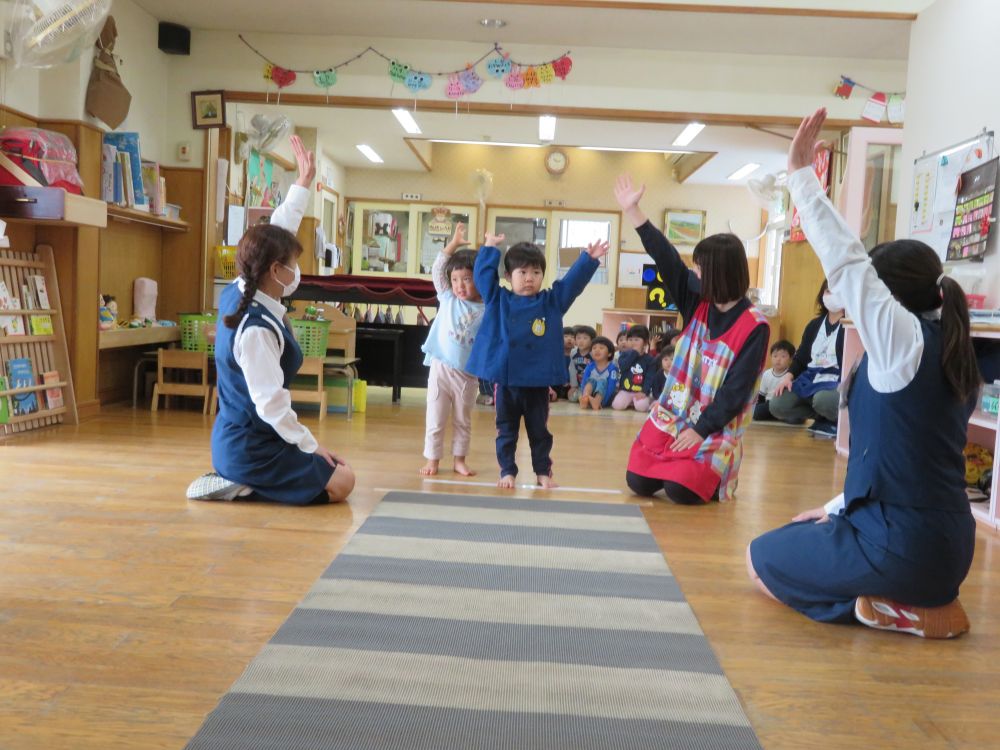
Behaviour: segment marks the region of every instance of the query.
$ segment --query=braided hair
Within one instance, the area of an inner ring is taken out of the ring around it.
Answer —
[[[236,328],[242,319],[262,281],[269,272],[273,263],[278,262],[286,265],[302,252],[302,247],[294,234],[276,225],[259,224],[249,228],[239,242],[236,259],[237,267],[245,283],[243,296],[235,312],[222,318],[224,323],[228,328]]]

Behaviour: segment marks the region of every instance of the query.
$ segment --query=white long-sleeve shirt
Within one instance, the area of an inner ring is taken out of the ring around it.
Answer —
[[[279,364],[285,343],[280,331],[273,331],[257,326],[244,329],[240,324],[234,337],[233,346],[234,358],[244,373],[249,393],[259,417],[273,428],[283,440],[300,448],[303,452],[314,453],[319,445],[311,432],[300,423],[292,407],[290,392],[283,387],[284,375]],[[308,189],[294,184],[283,202],[273,213],[269,222],[296,234],[310,196]],[[288,325],[284,307],[278,300],[257,289],[253,300],[262,305],[284,326]],[[240,277],[235,281],[241,292],[245,289],[245,281]]]
[[[846,313],[856,328],[868,358],[868,378],[874,390],[880,393],[892,393],[904,389],[915,377],[923,354],[924,341],[919,318],[899,303],[878,276],[861,241],[856,237],[828,199],[812,168],[807,166],[789,176],[788,185],[792,200],[802,219],[802,227],[824,270],[830,289],[844,302]],[[828,514],[840,513],[846,505],[844,495],[840,494],[824,506]],[[927,315],[932,318],[940,315],[936,312]]]

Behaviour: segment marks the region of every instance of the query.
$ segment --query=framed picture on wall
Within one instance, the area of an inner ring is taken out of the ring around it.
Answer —
[[[664,233],[669,242],[676,245],[695,245],[705,237],[706,230],[707,212],[703,210],[691,209],[666,209],[664,220]]]
[[[192,127],[197,129],[221,128],[226,125],[224,99],[224,91],[199,91],[191,93],[192,119]]]

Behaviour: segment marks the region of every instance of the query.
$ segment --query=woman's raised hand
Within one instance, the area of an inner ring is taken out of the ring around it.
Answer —
[[[290,141],[296,160],[298,168],[298,177],[296,184],[310,189],[316,174],[315,153],[306,149],[300,137],[296,135],[292,135]]]
[[[627,211],[638,207],[639,202],[645,193],[646,187],[644,184],[637,189],[633,187],[630,175],[621,175],[617,178],[614,190],[616,198],[623,211]]]
[[[804,167],[812,165],[816,152],[825,147],[825,143],[818,138],[827,117],[827,112],[826,108],[820,108],[811,115],[803,119],[794,138],[790,147],[788,159],[788,170],[790,174]]]

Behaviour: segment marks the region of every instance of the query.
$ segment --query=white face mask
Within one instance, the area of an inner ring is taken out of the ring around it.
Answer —
[[[288,284],[284,284],[276,278],[275,279],[282,287],[282,297],[288,297],[298,288],[301,277],[301,273],[299,265],[296,263],[294,268],[281,264],[284,267],[293,272],[294,276],[292,281]]]
[[[828,291],[823,294],[823,304],[829,312],[840,312],[844,310],[844,304],[836,294]]]

